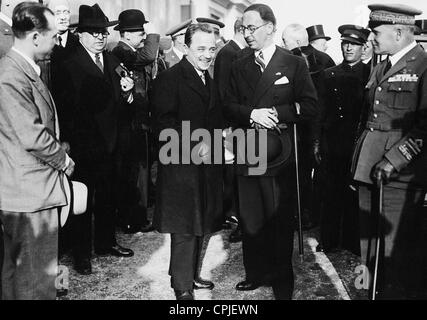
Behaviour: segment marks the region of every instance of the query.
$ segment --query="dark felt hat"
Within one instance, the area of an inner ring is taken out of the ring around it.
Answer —
[[[79,29],[100,29],[105,28],[116,25],[119,21],[109,21],[108,17],[104,13],[97,3],[92,6],[84,5],[79,6],[79,18],[77,23],[70,25],[70,28],[76,27]]]
[[[147,21],[146,21],[145,17],[142,11],[135,9],[130,9],[124,11],[120,13],[119,18],[119,23],[114,29],[114,30],[125,31],[139,31],[144,30],[144,24],[149,22]]]

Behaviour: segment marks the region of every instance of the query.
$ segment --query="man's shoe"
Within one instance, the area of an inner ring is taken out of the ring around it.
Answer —
[[[149,223],[141,227],[139,231],[145,233],[147,233],[155,230],[155,229],[152,223],[150,221]]]
[[[241,291],[251,291],[256,289],[262,286],[261,285],[261,284],[256,282],[252,282],[245,280],[246,281],[239,282],[236,286],[236,290]]]
[[[74,268],[79,274],[84,275],[90,275],[92,272],[92,267],[91,262],[89,258],[78,258],[80,259],[76,259],[74,264]]]
[[[57,289],[56,297],[59,298],[64,297],[68,295],[68,290],[64,288],[60,289]]]
[[[185,291],[175,290],[175,295],[177,300],[194,300],[194,295],[193,291]]]
[[[95,252],[96,254],[101,255],[106,255],[108,254],[119,257],[132,257],[134,254],[134,252],[130,249],[125,248],[117,244],[109,248],[101,249],[96,249]]]
[[[214,283],[208,280],[203,280],[205,279],[197,278],[199,279],[195,279],[193,283],[193,288],[194,290],[203,289],[212,290],[214,287]]]
[[[230,234],[229,238],[229,242],[232,243],[237,243],[241,241],[242,241],[242,234],[241,230],[239,226],[237,226],[237,228]]]

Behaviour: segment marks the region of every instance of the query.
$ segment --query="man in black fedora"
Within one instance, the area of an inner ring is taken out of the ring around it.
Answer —
[[[76,25],[80,44],[76,49],[74,54],[64,63],[62,82],[59,87],[63,90],[59,96],[61,97],[62,118],[73,156],[79,160],[79,168],[76,172],[76,180],[83,182],[88,186],[88,208],[86,214],[79,216],[73,216],[70,221],[73,232],[73,247],[76,270],[82,274],[91,274],[91,228],[92,212],[95,216],[94,237],[95,254],[109,254],[121,257],[130,257],[134,254],[132,250],[124,248],[117,244],[115,236],[114,205],[114,158],[117,151],[119,120],[127,110],[140,103],[138,95],[133,96],[132,91],[134,84],[132,79],[127,75],[120,75],[116,70],[120,62],[111,54],[105,51],[108,33],[107,27],[115,25],[117,21],[110,22],[96,3],[94,6],[81,5],[79,9],[79,21]]]
[[[120,32],[120,40],[112,52],[125,66],[132,73],[135,84],[133,91],[134,96],[139,96],[142,103],[135,105],[134,109],[128,108],[121,119],[119,127],[119,148],[117,155],[118,182],[117,187],[117,202],[119,223],[126,233],[145,232],[153,230],[150,223],[147,219],[148,182],[150,163],[148,156],[150,151],[148,143],[149,125],[149,108],[148,93],[150,84],[154,75],[159,47],[160,35],[154,33],[146,34],[144,26],[147,22],[142,11],[134,9],[128,9],[119,14],[119,24],[113,29]],[[142,175],[146,179],[137,179]]]
[[[309,37],[309,43],[316,49],[322,52],[326,52],[327,48],[327,42],[332,39],[331,38],[331,37],[325,35],[323,27],[323,25],[315,25],[311,26],[306,29]]]
[[[267,154],[268,168],[264,174],[255,176],[249,175],[249,168],[238,166],[238,181],[240,216],[242,232],[243,261],[247,279],[237,284],[236,289],[242,291],[254,290],[263,285],[272,285],[276,299],[291,299],[293,290],[294,280],[292,262],[295,204],[294,197],[296,193],[295,167],[292,161],[290,137],[293,136],[292,124],[303,119],[309,119],[315,116],[317,95],[305,61],[274,45],[274,39],[276,28],[276,19],[271,8],[263,4],[254,4],[247,8],[243,16],[242,31],[246,41],[253,52],[234,62],[232,66],[230,85],[226,98],[225,115],[244,130],[254,127],[261,131],[267,131]],[[280,153],[274,150],[279,147]]]

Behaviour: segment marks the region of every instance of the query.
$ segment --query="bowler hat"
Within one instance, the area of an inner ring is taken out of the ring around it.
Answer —
[[[309,42],[311,42],[318,39],[326,39],[327,41],[331,40],[331,37],[325,35],[323,27],[323,25],[316,25],[306,28],[308,34],[309,40]]]
[[[265,130],[267,135],[265,148],[264,151],[266,152],[265,157],[267,162],[266,165],[267,170],[276,168],[283,165],[289,161],[292,150],[292,144],[287,127],[282,126],[281,133],[275,130]],[[237,149],[238,165],[243,163],[250,167],[255,167],[260,164],[253,164],[248,161],[248,155],[247,153],[251,143],[255,143],[255,153],[257,157],[260,157],[260,148],[262,148],[260,138],[260,131],[256,130],[248,130],[246,136],[246,141],[238,140],[237,143]]]
[[[67,205],[60,208],[60,223],[62,228],[65,224],[67,219],[70,214],[78,215],[82,214],[86,212],[87,206],[88,190],[86,185],[80,182],[74,181],[69,180],[67,176],[64,173],[63,178],[63,183],[64,189],[66,196],[67,201]]]
[[[81,30],[84,29],[100,29],[109,27],[117,24],[119,21],[109,21],[108,17],[106,17],[104,13],[101,9],[98,4],[92,6],[84,5],[79,6],[79,18],[78,22],[74,24],[70,24],[70,28],[76,27]]]
[[[144,26],[143,25],[149,21],[146,21],[145,17],[142,11],[135,9],[130,9],[124,11],[120,13],[119,18],[119,24],[113,29],[115,30],[126,31],[140,31],[144,30]]]
[[[338,30],[341,35],[341,40],[346,41],[360,45],[361,45],[365,44],[369,36],[370,32],[369,30],[357,25],[346,24],[339,27]]]

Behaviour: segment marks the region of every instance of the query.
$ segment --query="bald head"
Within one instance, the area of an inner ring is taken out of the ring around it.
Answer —
[[[282,34],[282,38],[284,46],[286,49],[290,50],[294,49],[298,47],[303,47],[308,45],[308,34],[305,27],[299,24],[291,24],[287,26],[286,26]]]

